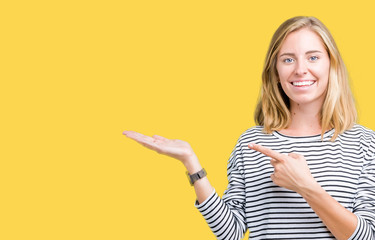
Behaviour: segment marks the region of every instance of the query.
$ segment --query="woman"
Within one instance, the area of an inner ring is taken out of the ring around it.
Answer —
[[[158,136],[149,137],[135,132],[125,131],[124,134],[151,149],[178,159],[183,163],[192,179],[197,197],[196,207],[202,214],[218,239],[241,239],[248,228],[252,239],[375,239],[375,132],[355,123],[356,111],[349,85],[345,66],[330,32],[319,20],[313,17],[296,17],[288,20],[279,27],[273,36],[266,58],[262,79],[262,91],[255,115],[257,126],[249,129],[241,135],[228,161],[228,186],[222,199],[217,195],[189,144],[180,140],[171,140]]]

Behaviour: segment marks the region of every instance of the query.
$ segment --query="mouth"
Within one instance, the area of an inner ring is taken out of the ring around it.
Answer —
[[[317,81],[313,80],[303,80],[301,81],[295,81],[291,82],[292,85],[296,87],[307,87],[312,85]]]

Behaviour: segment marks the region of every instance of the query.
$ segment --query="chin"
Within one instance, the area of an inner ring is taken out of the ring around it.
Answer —
[[[293,103],[297,105],[315,105],[315,104],[320,106],[318,107],[322,107],[324,100],[325,99],[319,98],[312,98],[307,97],[305,98],[290,98],[290,104],[292,105]]]

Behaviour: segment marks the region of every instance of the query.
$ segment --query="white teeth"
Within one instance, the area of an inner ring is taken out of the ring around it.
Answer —
[[[296,86],[309,86],[315,83],[313,82],[315,81],[300,81],[296,82],[292,82],[293,85]]]

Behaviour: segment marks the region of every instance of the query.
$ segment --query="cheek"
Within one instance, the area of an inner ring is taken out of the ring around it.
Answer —
[[[282,81],[283,77],[283,70],[279,65],[278,63],[276,66],[277,73],[280,81]]]
[[[281,87],[284,93],[289,97],[288,91],[289,92],[290,91],[288,85],[289,83],[286,81],[281,81],[280,84],[281,82]]]
[[[282,83],[287,82],[288,78],[289,78],[291,73],[292,73],[292,70],[287,67],[282,67],[277,69],[280,82]]]
[[[327,64],[323,64],[319,66],[317,66],[311,70],[312,74],[319,78],[321,82],[322,81],[328,81],[330,70],[330,65],[327,66]]]
[[[326,66],[326,71],[325,72],[327,73],[325,73],[327,77],[328,80],[330,73],[330,65],[329,63],[327,68]]]

